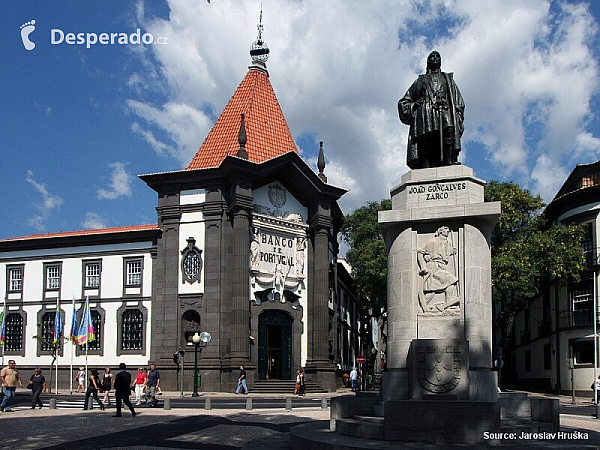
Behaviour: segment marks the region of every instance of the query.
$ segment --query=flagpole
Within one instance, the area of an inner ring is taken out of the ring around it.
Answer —
[[[5,323],[6,317],[6,312],[7,294],[4,299],[3,308],[2,315],[3,313],[2,322]],[[4,367],[5,347],[4,343],[0,341],[0,342],[2,349],[2,359],[1,363],[2,367]],[[4,330],[2,330],[2,334],[4,334]],[[2,324],[0,324],[1,328]]]
[[[88,381],[89,377],[87,376],[88,372],[88,356],[89,342],[87,338],[87,333],[86,336],[86,343],[85,356],[86,378],[86,390],[88,386]],[[89,314],[89,295],[86,295],[86,301],[85,306],[84,313],[81,318],[82,324],[84,320],[83,315],[85,315],[86,310]],[[87,323],[86,325],[86,334],[87,332]]]
[[[73,322],[74,324],[73,318],[76,317],[75,302],[75,296],[73,296],[72,306],[73,306],[72,310],[72,314],[75,316],[71,318],[71,330],[69,340],[72,344],[71,349],[71,353],[70,370],[69,374],[70,384],[70,394],[72,394],[73,390],[73,376],[72,378],[73,371],[73,367],[75,348],[75,344],[73,340]]]
[[[60,295],[57,298],[57,305],[55,315],[55,340],[56,338],[55,345],[55,352],[56,356],[55,361],[55,394],[58,394],[58,367],[59,351],[61,331],[59,326],[57,329],[57,322],[59,325],[61,320],[60,313]]]

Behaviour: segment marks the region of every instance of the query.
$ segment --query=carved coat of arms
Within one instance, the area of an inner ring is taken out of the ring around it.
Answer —
[[[417,356],[417,380],[422,387],[429,392],[442,394],[451,391],[457,387],[461,380],[461,372],[462,350],[461,345],[428,345],[419,348]]]
[[[286,202],[286,190],[278,184],[274,184],[269,186],[268,193],[269,200],[273,206],[277,209],[281,208]]]

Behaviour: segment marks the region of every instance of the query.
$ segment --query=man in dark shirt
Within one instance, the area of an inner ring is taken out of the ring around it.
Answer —
[[[246,372],[243,365],[241,366],[240,367],[240,372],[238,380],[238,384],[235,393],[238,394],[243,387],[244,390],[244,394],[248,394],[248,390],[246,378]]]
[[[115,377],[114,385],[116,401],[116,415],[113,417],[121,417],[121,413],[122,401],[130,410],[134,418],[136,415],[134,408],[129,399],[131,392],[131,375],[126,370],[126,363],[120,363],[119,368],[121,370]]]
[[[150,370],[148,373],[147,386],[149,390],[148,395],[148,399],[146,403],[151,403],[151,406],[156,407],[158,403],[156,396],[156,391],[160,384],[160,376],[159,372],[156,368],[155,364],[151,363],[150,366]]]

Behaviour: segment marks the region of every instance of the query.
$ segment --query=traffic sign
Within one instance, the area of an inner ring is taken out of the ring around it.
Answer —
[[[366,357],[364,355],[360,355],[356,357],[356,362],[359,364],[364,364],[366,361]]]

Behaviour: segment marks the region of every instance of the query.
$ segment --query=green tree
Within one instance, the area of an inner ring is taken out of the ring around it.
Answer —
[[[391,200],[383,200],[379,202],[369,202],[344,217],[344,221],[341,230],[342,238],[350,247],[346,257],[353,270],[353,276],[359,293],[370,300],[370,305],[375,315],[385,309],[387,296],[387,258],[385,244],[378,223],[378,211],[391,209]]]
[[[585,259],[581,244],[584,228],[575,224],[566,226],[549,222],[542,211],[544,204],[541,197],[532,195],[529,191],[520,188],[517,184],[510,182],[503,183],[492,181],[485,187],[485,201],[502,201],[502,212],[492,235],[492,277],[494,301],[501,304],[500,324],[503,329],[502,338],[504,342],[512,328],[516,313],[527,306],[552,281],[562,284],[570,280],[579,281],[581,272],[585,269]]]

